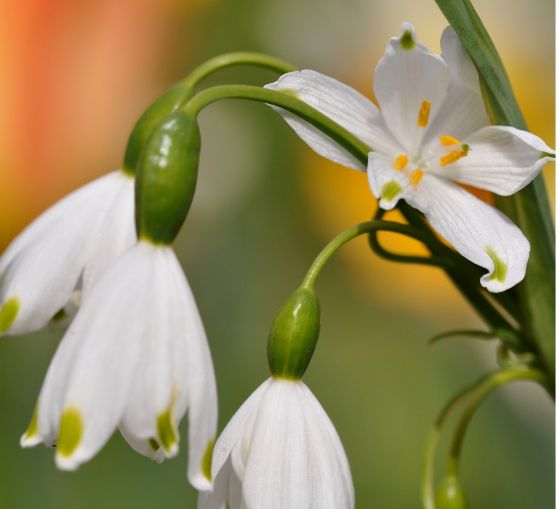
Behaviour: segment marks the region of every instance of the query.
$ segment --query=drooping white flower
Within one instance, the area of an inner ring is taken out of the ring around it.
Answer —
[[[203,326],[192,293],[171,247],[140,241],[112,264],[91,291],[61,342],[48,370],[31,424],[20,440],[23,447],[33,446],[39,443],[56,444],[56,463],[61,469],[72,470],[93,457],[118,427],[125,438],[135,450],[158,461],[176,454],[179,440],[177,426],[189,407],[189,480],[198,489],[210,489],[209,460],[216,430],[217,400],[213,366]]]
[[[352,509],[354,505],[354,493],[349,465],[343,447],[334,427],[321,405],[302,381],[286,379],[270,378],[261,385],[239,409],[220,436],[214,449],[212,465],[213,491],[199,495],[198,509],[272,509]]]
[[[109,264],[135,242],[134,213],[134,178],[121,171],[115,171],[94,181],[75,191],[51,207],[26,228],[10,245],[0,259],[0,334],[14,335],[28,333],[42,328],[60,311],[76,304],[76,292],[87,293]]]
[[[327,76],[307,70],[287,74],[266,87],[295,95],[345,128],[371,147],[367,169],[370,185],[382,208],[391,210],[401,198],[425,214],[432,226],[466,258],[488,270],[480,283],[492,292],[504,291],[524,278],[530,246],[523,234],[504,214],[476,198],[457,184],[467,184],[502,195],[511,195],[530,183],[546,162],[553,160],[554,152],[536,135],[510,127],[491,126],[483,103],[476,69],[452,28],[448,27],[443,33],[441,41],[442,55],[437,55],[417,41],[413,26],[406,22],[401,28],[400,37],[391,38],[375,73],[374,89],[380,108],[351,88]],[[318,130],[286,111],[276,108],[300,137],[322,156],[347,166],[363,170],[362,164]]]

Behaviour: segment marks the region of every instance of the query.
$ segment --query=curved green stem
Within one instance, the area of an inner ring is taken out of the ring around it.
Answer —
[[[182,82],[188,88],[195,89],[200,82],[210,75],[219,70],[238,65],[249,65],[264,68],[282,74],[297,70],[294,66],[280,59],[265,54],[250,52],[231,52],[211,58],[194,69]]]
[[[361,223],[351,227],[339,234],[327,244],[315,259],[308,271],[303,281],[301,286],[305,288],[312,289],[320,272],[330,258],[344,245],[351,240],[362,234],[374,234],[379,231],[389,231],[409,236],[423,242],[427,240],[422,233],[407,225],[399,223],[380,220],[372,220],[372,221]]]
[[[363,164],[367,166],[368,153],[373,151],[368,145],[332,120],[293,95],[255,86],[243,85],[222,85],[205,89],[193,97],[183,108],[191,115],[197,116],[202,109],[219,100],[235,98],[261,102],[280,107],[296,115],[320,130],[345,149]]]
[[[513,369],[494,373],[487,378],[476,390],[471,396],[471,399],[463,412],[456,427],[453,437],[447,465],[447,471],[452,474],[457,475],[461,452],[467,428],[475,412],[487,396],[496,389],[513,381],[520,380],[531,380],[542,384],[546,384],[546,376],[540,371],[529,368],[523,369]]]
[[[518,380],[532,380],[542,384],[546,383],[546,376],[540,371],[528,368],[514,368],[496,372],[485,376],[462,391],[449,402],[440,413],[433,427],[428,440],[425,457],[422,487],[422,498],[424,509],[435,509],[433,483],[434,477],[435,455],[442,433],[444,425],[454,410],[468,397],[470,400],[458,423],[454,436],[450,455],[447,467],[447,473],[456,476],[461,448],[467,427],[474,413],[486,396],[496,389],[510,382]]]

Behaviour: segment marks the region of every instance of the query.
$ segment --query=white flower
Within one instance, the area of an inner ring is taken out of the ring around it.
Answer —
[[[481,95],[478,76],[475,68],[452,28],[448,27],[443,33],[441,41],[442,56],[437,55],[418,42],[412,25],[404,23],[399,38],[391,38],[375,73],[374,89],[380,108],[351,88],[331,78],[309,70],[287,74],[266,87],[295,95],[345,128],[372,148],[367,168],[370,185],[382,208],[391,210],[401,197],[425,214],[431,225],[465,257],[489,271],[481,279],[482,285],[492,292],[504,291],[517,283],[524,277],[530,246],[523,234],[504,214],[476,198],[456,183],[467,184],[503,195],[515,193],[530,182],[546,162],[553,160],[553,151],[539,137],[511,127],[490,126]],[[318,153],[338,163],[363,170],[362,164],[315,128],[291,114],[277,108],[292,128]]]
[[[177,426],[189,407],[189,480],[197,489],[210,489],[209,462],[216,429],[217,411],[216,389],[212,362],[203,326],[191,291],[172,249],[141,241],[114,262],[93,288],[61,342],[48,370],[31,424],[20,441],[25,448],[43,442],[48,445],[56,443],[56,463],[62,469],[73,470],[94,456],[118,426],[124,437],[135,450],[158,461],[176,454],[179,440]]]
[[[230,509],[349,509],[354,508],[354,494],[349,466],[343,447],[334,427],[320,404],[302,381],[271,378],[262,384],[239,409],[220,436],[215,446],[212,464],[212,476],[214,480],[214,492],[199,495],[198,509],[225,509],[227,503]]]
[[[132,246],[135,240],[134,215],[134,178],[120,171],[115,171],[94,181],[72,193],[51,207],[32,223],[14,240],[0,259],[0,334],[14,335],[27,333],[42,328],[60,311],[67,307],[72,308],[76,301],[76,292],[83,291],[85,295],[113,259]]]

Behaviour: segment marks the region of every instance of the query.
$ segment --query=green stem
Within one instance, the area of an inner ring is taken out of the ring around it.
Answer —
[[[344,245],[351,240],[363,234],[374,234],[379,231],[389,231],[409,236],[423,242],[428,241],[422,233],[407,225],[399,223],[380,220],[372,220],[372,221],[361,223],[351,227],[339,234],[327,244],[315,259],[308,271],[302,283],[301,287],[312,290],[319,274],[329,259]]]
[[[282,74],[292,72],[296,70],[294,66],[280,59],[265,54],[249,52],[233,52],[217,56],[210,59],[203,63],[192,71],[182,82],[188,88],[195,89],[202,80],[217,71],[226,68],[239,65],[249,65],[264,68]]]
[[[529,339],[539,353],[548,372],[551,385],[554,381],[555,363],[555,263],[554,232],[550,207],[542,175],[539,175],[532,183],[511,197],[497,199],[497,206],[509,214],[526,235],[531,245],[531,252],[524,281],[519,284],[515,291],[519,294],[521,313],[520,319]],[[480,75],[482,87],[490,115],[494,123],[502,125],[510,125],[522,129],[528,129],[515,98],[507,74],[496,49],[486,29],[469,0],[435,0],[439,7],[455,30],[473,61]]]
[[[205,89],[193,97],[183,108],[190,114],[196,117],[202,109],[215,102],[225,99],[243,99],[265,103],[280,107],[294,114],[319,129],[355,157],[363,164],[367,165],[368,153],[372,150],[368,145],[332,120],[296,97],[285,93],[255,86],[243,85],[222,85]]]
[[[461,392],[448,403],[440,413],[431,431],[426,450],[424,465],[424,472],[422,486],[422,497],[424,509],[435,509],[433,485],[435,460],[435,455],[442,433],[444,425],[452,413],[465,399],[469,398],[469,402],[461,416],[454,434],[450,455],[448,461],[446,473],[456,477],[461,449],[467,427],[474,413],[486,396],[496,389],[510,382],[518,380],[531,380],[543,384],[547,381],[543,373],[537,370],[528,368],[517,368],[500,371],[487,375]]]
[[[469,401],[460,417],[454,432],[449,456],[447,466],[447,473],[457,476],[461,452],[467,428],[475,412],[487,396],[496,389],[513,381],[522,380],[531,380],[542,384],[546,384],[546,378],[542,372],[531,368],[515,369],[500,371],[490,375],[471,393]]]

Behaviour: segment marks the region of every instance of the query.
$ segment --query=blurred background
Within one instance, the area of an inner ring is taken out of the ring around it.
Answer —
[[[372,73],[389,37],[397,34],[402,20],[413,22],[422,41],[439,52],[439,37],[446,23],[432,0],[100,0],[93,2],[58,0],[7,0],[0,18],[0,211],[0,249],[4,247],[34,217],[69,191],[120,165],[128,134],[137,118],[153,99],[204,59],[226,51],[249,50],[266,52],[341,79],[371,97]],[[312,153],[275,114],[262,105],[227,101],[213,106],[202,114],[203,148],[199,186],[190,216],[175,246],[196,296],[213,351],[220,398],[220,429],[267,374],[265,347],[269,325],[281,303],[297,285],[318,250],[341,229],[370,217],[375,206],[365,175],[331,164]],[[317,286],[323,309],[321,341],[305,380],[319,398],[340,433],[352,466],[358,509],[418,507],[423,454],[428,431],[438,411],[455,392],[495,366],[493,345],[458,339],[427,348],[426,339],[449,328],[480,328],[478,319],[442,274],[436,269],[395,265],[375,258],[362,238],[344,249],[327,267]],[[3,339],[0,348],[0,508],[195,508],[195,493],[186,482],[185,439],[179,457],[159,466],[131,451],[117,434],[90,464],[73,473],[61,473],[55,468],[51,449],[20,450],[17,441],[27,425],[47,367],[63,332],[51,330],[25,337]],[[473,507],[480,509],[552,509],[554,502],[554,415],[552,403],[542,391],[528,384],[516,384],[491,397],[478,413],[468,434],[460,475]],[[477,0],[473,1],[499,49],[530,129],[554,147],[554,0]],[[267,72],[236,68],[208,81],[263,84],[276,78]],[[386,239],[399,249],[414,249],[398,239]],[[551,194],[553,167],[544,169]]]

